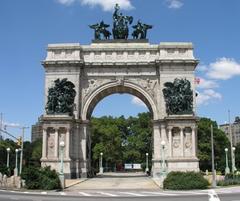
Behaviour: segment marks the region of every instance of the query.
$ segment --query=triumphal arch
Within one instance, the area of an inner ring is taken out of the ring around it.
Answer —
[[[113,39],[110,38],[111,34],[107,29],[109,25],[102,22],[89,26],[94,29],[94,39],[90,45],[82,45],[78,43],[58,44],[49,44],[47,50],[47,57],[42,63],[45,70],[45,112],[42,119],[43,131],[43,137],[42,166],[50,165],[54,169],[59,170],[60,152],[59,142],[64,141],[64,173],[67,178],[80,177],[87,177],[91,169],[91,141],[89,123],[93,111],[98,102],[107,96],[116,93],[126,93],[131,94],[139,98],[145,103],[152,115],[153,139],[152,175],[157,178],[163,170],[163,157],[166,157],[166,171],[199,171],[199,164],[196,155],[196,141],[197,137],[196,128],[197,117],[195,116],[196,112],[195,77],[194,72],[198,63],[193,54],[193,45],[189,43],[163,42],[159,44],[150,44],[146,38],[147,29],[153,28],[139,21],[134,26],[133,39],[128,39],[128,30],[121,26],[117,6],[113,17]],[[125,16],[124,20],[128,20],[122,25],[129,26],[133,20],[129,16]],[[163,140],[166,148],[161,148]]]

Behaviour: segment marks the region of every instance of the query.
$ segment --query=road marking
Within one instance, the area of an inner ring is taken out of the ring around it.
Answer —
[[[93,195],[83,192],[77,192],[81,195],[86,196],[91,196]]]
[[[209,193],[205,192],[185,192],[185,194],[190,195],[207,195]]]
[[[212,189],[208,191],[209,200],[220,201],[220,199],[215,191],[215,190]]]
[[[114,197],[118,196],[118,195],[104,192],[97,192],[103,195],[111,196]]]
[[[166,195],[171,196],[175,196],[178,194],[172,194],[174,193],[169,194],[171,193],[157,192],[140,192],[146,194],[159,195]]]
[[[47,194],[47,192],[41,192],[41,194]]]
[[[66,195],[66,193],[64,192],[60,192],[60,195]]]
[[[28,194],[31,192],[24,192],[22,193]]]
[[[135,193],[129,192],[122,192],[120,193],[130,195],[135,196],[139,196],[137,197],[141,196],[145,196],[142,194]]]

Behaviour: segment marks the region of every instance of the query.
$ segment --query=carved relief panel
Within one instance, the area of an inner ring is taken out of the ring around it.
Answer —
[[[156,98],[155,96],[157,95],[155,95],[157,92],[157,88],[158,80],[156,79],[152,79],[148,78],[144,79],[139,79],[140,78],[136,79],[129,79],[129,81],[130,81],[137,84],[138,85],[144,88],[148,93],[150,95],[154,98]]]
[[[83,80],[82,87],[83,88],[82,93],[83,101],[87,100],[86,99],[91,93],[92,92],[100,86],[110,81],[110,80],[103,79],[99,79],[98,77],[98,79],[90,78],[91,79],[87,79]]]
[[[48,128],[47,131],[47,158],[54,158],[54,155],[55,145],[56,147],[55,142],[55,130],[52,128]]]
[[[181,156],[181,147],[180,142],[181,144],[180,135],[180,129],[176,127],[175,126],[172,130],[172,149],[173,157],[176,157]]]
[[[185,128],[184,131],[184,154],[186,157],[190,156],[188,157],[192,156],[192,139],[191,132],[191,128]]]

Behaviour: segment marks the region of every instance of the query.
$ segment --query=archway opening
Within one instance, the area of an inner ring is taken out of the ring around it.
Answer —
[[[100,172],[102,166],[104,172],[143,172],[148,171],[150,174],[153,148],[152,137],[152,122],[154,114],[153,113],[152,107],[147,98],[141,93],[128,87],[119,86],[106,89],[97,94],[92,100],[87,111],[87,119],[90,120],[90,140],[89,153],[91,160],[91,168],[95,174]]]

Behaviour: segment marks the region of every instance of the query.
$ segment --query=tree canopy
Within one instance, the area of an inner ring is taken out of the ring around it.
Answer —
[[[105,166],[112,168],[116,167],[116,165],[127,163],[145,163],[145,153],[148,152],[149,154],[149,158],[151,158],[152,151],[151,136],[152,135],[151,118],[150,113],[141,113],[136,117],[130,117],[126,119],[122,116],[120,117],[114,118],[110,116],[106,116],[99,118],[92,118],[91,123],[91,130],[92,152],[93,166],[96,167],[98,166],[98,161],[101,151],[104,155]]]
[[[218,128],[218,126],[216,122],[211,120],[212,119],[205,118],[201,118],[199,122],[198,123],[198,155],[197,155],[200,161],[200,169],[204,171],[208,169],[209,170],[211,170],[211,123],[213,126],[214,146],[215,160],[216,167],[214,167],[218,170],[224,171],[225,167],[225,153],[224,149],[230,146],[229,140],[224,132]]]

